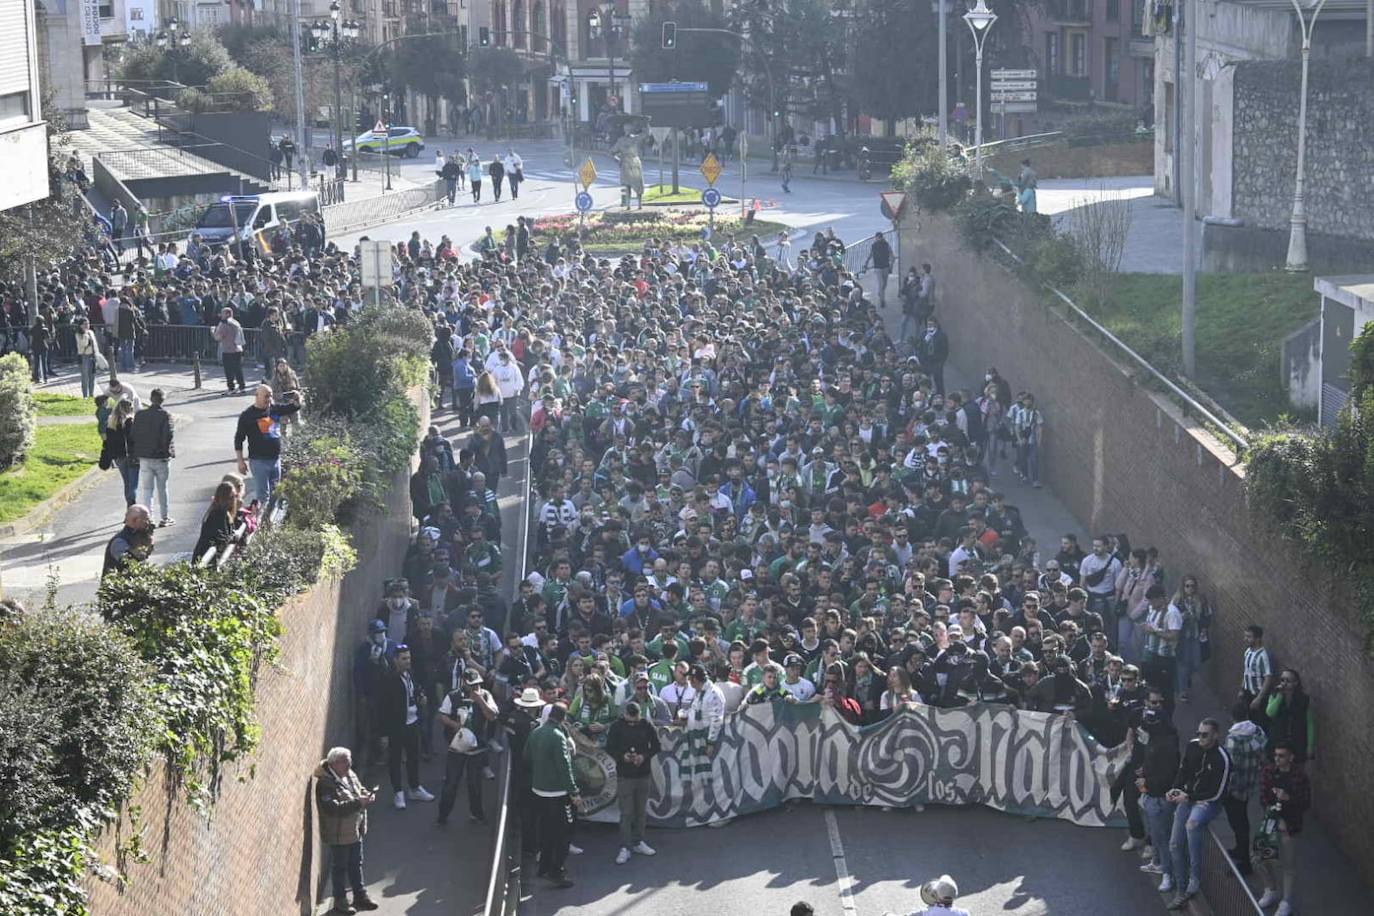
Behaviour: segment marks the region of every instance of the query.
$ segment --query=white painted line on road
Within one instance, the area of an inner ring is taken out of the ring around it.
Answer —
[[[847,915],[857,913],[852,894],[852,881],[849,872],[837,821],[833,809],[827,808],[825,812],[825,818],[837,879],[842,908]]]

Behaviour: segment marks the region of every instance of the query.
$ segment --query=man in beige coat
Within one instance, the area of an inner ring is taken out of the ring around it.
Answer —
[[[328,849],[334,900],[333,914],[353,914],[360,910],[375,910],[379,906],[368,896],[362,877],[362,843],[367,830],[367,810],[376,800],[375,790],[366,789],[358,775],[353,769],[350,749],[335,746],[315,770],[316,787],[315,793],[319,815],[321,842]],[[346,892],[346,878],[353,891],[353,902],[350,906]]]

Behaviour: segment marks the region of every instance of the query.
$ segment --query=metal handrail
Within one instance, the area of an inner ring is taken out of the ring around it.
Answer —
[[[517,824],[511,823],[510,788],[515,766],[512,755],[507,753],[505,763],[502,793],[498,817],[498,828],[483,912],[486,916],[501,916],[508,911],[512,873],[517,881],[520,850],[523,843]],[[523,510],[518,538],[517,583],[523,581],[528,574],[529,556],[529,535],[531,524],[532,465],[530,461],[534,435],[527,416],[525,475],[522,490]],[[512,605],[507,612],[507,633],[513,628]],[[516,848],[513,857],[507,848],[514,844]],[[517,866],[513,873],[512,862]]]
[[[1064,136],[1064,131],[1051,131],[1014,138],[982,143],[982,148],[985,158],[990,152],[994,154],[1004,148],[1009,149],[1028,148],[1052,142]],[[970,144],[965,149],[976,151],[977,147],[975,144]]]
[[[1212,848],[1209,854],[1203,856],[1202,881],[1202,894],[1214,916],[1263,916],[1264,911],[1259,905],[1252,890],[1231,858],[1225,844],[1217,834],[1213,824],[1208,824],[1208,832]]]
[[[1195,411],[1237,446],[1237,460],[1248,447],[1248,440],[1223,420],[1161,372],[1120,339],[1081,308],[1064,292],[1049,284],[1045,287],[1078,316],[1134,362],[1161,383],[1188,408]],[[1019,264],[1024,261],[1002,242],[994,238],[993,243],[1005,254]]]

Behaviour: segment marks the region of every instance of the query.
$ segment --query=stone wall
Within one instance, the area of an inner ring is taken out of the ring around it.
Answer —
[[[1368,205],[1374,169],[1374,65],[1369,60],[1313,61],[1309,76],[1305,190],[1308,227],[1312,232],[1374,240],[1374,209]],[[1234,85],[1233,170],[1233,215],[1248,225],[1287,230],[1290,221],[1296,168],[1300,62],[1291,61],[1245,61],[1237,64]]]
[[[904,263],[933,262],[939,278],[938,314],[950,336],[952,358],[969,377],[980,377],[987,366],[996,366],[1015,388],[1033,390],[1047,422],[1041,475],[1088,531],[1128,532],[1134,545],[1158,545],[1173,587],[1184,573],[1196,573],[1218,609],[1207,676],[1222,698],[1234,697],[1240,682],[1243,628],[1252,621],[1264,625],[1275,657],[1301,671],[1317,712],[1320,753],[1311,770],[1317,815],[1369,884],[1374,879],[1374,771],[1367,762],[1374,757],[1374,664],[1362,653],[1363,630],[1351,602],[1333,590],[1331,577],[1308,566],[1247,510],[1243,468],[1231,465],[1232,456],[1171,402],[1146,389],[1086,335],[999,266],[960,247],[958,230],[942,215],[908,218],[902,237]]]
[[[92,879],[91,910],[100,916],[147,916],[231,913],[241,916],[281,916],[288,913],[311,914],[322,865],[311,774],[329,747],[353,742],[350,700],[352,657],[377,604],[382,582],[400,568],[410,533],[408,470],[397,475],[383,513],[353,531],[360,565],[339,581],[322,583],[291,601],[279,611],[284,629],[279,663],[263,670],[258,687],[257,716],[262,729],[260,748],[250,761],[225,773],[221,795],[206,821],[180,796],[167,796],[161,763],[154,767],[134,803],[142,808],[143,842],[152,859],[146,864],[128,864],[129,885],[122,893],[111,883]],[[117,839],[128,840],[129,821],[126,814],[119,831],[111,829],[99,844],[103,859],[111,860]],[[422,398],[422,429],[427,423],[427,399]]]

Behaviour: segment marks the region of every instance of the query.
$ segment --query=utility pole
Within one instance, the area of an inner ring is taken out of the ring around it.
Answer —
[[[301,185],[302,189],[307,189],[309,185],[311,155],[305,117],[305,99],[303,77],[301,17],[301,0],[292,0],[292,16],[290,32],[293,50],[293,67],[296,115],[296,131],[298,135],[298,145]]]
[[[1184,20],[1186,51],[1182,74],[1187,89],[1181,96],[1184,100],[1180,180],[1183,199],[1184,242],[1183,259],[1182,324],[1183,372],[1189,378],[1196,378],[1196,355],[1195,351],[1197,228],[1196,209],[1197,186],[1196,165],[1196,137],[1198,120],[1197,89],[1197,33],[1200,20],[1198,14],[1199,0],[1189,0]]]

